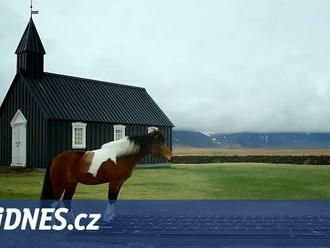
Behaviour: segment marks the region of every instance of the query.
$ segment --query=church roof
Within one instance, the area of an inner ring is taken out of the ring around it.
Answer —
[[[27,26],[25,30],[17,48],[15,52],[17,54],[24,52],[31,52],[40,54],[44,54],[46,53],[44,49],[43,45],[39,36],[36,28],[33,21],[32,17],[31,17]]]
[[[107,82],[58,74],[43,72],[41,77],[30,77],[18,70],[19,77],[25,82],[38,103],[45,112],[48,118],[74,121],[97,122],[107,122],[117,124],[131,124],[157,126],[174,126],[165,114],[154,101],[144,88]],[[19,54],[24,52],[28,52],[40,54],[46,54],[32,18],[31,17],[15,53]]]
[[[144,88],[107,82],[45,72],[42,78],[23,78],[28,84],[43,109],[44,109],[50,119],[59,119],[79,121],[108,122],[118,124],[132,124],[156,126],[174,126],[173,124]]]

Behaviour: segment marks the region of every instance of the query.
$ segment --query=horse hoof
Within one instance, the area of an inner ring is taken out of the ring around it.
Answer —
[[[108,215],[104,215],[103,219],[102,219],[104,223],[110,223],[114,221],[116,216],[115,214],[110,214]]]
[[[75,216],[72,211],[70,211],[67,216],[67,221],[72,224],[73,224],[75,220]]]

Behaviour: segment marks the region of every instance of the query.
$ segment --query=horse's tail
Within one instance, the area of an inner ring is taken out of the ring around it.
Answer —
[[[50,161],[46,169],[46,172],[44,178],[43,186],[40,199],[43,200],[49,200],[54,199],[53,194],[53,190],[50,175],[50,169],[52,162],[53,161]]]

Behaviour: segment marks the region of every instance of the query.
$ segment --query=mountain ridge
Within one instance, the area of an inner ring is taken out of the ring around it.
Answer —
[[[330,148],[330,132],[259,132],[249,132],[227,133],[204,133],[196,131],[180,130],[173,130],[173,146],[185,146],[203,148],[263,148],[286,149],[325,149]]]

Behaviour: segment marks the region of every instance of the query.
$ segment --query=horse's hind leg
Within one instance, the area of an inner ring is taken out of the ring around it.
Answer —
[[[51,203],[51,207],[53,208],[57,208],[58,206],[59,201],[61,198],[63,194],[65,187],[65,186],[62,180],[61,181],[59,177],[52,177],[52,186],[53,202]]]
[[[76,190],[77,184],[76,182],[72,183],[69,183],[65,188],[65,192],[63,198],[65,200],[71,200],[73,198],[73,194],[74,195]]]
[[[58,176],[58,170],[54,171],[53,171],[51,179],[52,187],[52,191],[53,199],[49,206],[52,208],[58,208],[60,204],[60,200],[63,194],[65,187],[63,180],[60,179],[62,178]],[[55,215],[53,212],[52,219],[52,224],[55,224]]]
[[[52,187],[53,200],[60,200],[63,194],[65,187],[65,182],[66,182],[65,178],[63,178],[61,169],[57,161],[55,161],[53,162],[51,170],[50,175]]]
[[[73,182],[75,183],[69,183],[65,188],[64,196],[63,197],[63,201],[64,205],[69,211],[68,216],[69,214],[69,218],[73,220],[74,219],[74,215],[72,211],[71,210],[71,201],[76,190],[77,184],[77,183]]]

